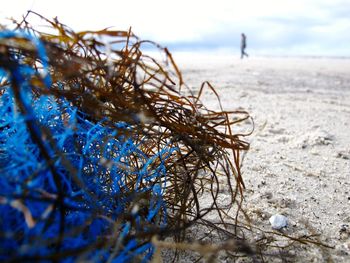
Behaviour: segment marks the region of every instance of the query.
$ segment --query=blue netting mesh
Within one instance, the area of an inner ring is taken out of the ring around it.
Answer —
[[[27,34],[11,31],[1,31],[0,39],[16,37],[29,39],[34,45],[42,67],[39,69],[28,66],[25,62],[25,56],[12,56],[5,68],[0,68],[1,95],[0,100],[0,234],[0,260],[8,260],[12,258],[27,260],[41,259],[50,261],[56,257],[68,262],[76,260],[87,260],[104,261],[110,259],[116,262],[127,262],[139,257],[146,261],[151,257],[153,251],[150,243],[144,241],[139,233],[148,232],[153,226],[162,227],[167,225],[167,213],[162,194],[166,180],[158,180],[166,176],[165,160],[177,149],[168,146],[153,154],[145,153],[141,145],[142,139],[126,135],[131,128],[125,121],[106,126],[104,119],[97,122],[91,121],[88,116],[64,98],[58,98],[51,95],[38,95],[33,92],[33,78],[38,76],[49,90],[51,84],[44,47],[38,39]]]

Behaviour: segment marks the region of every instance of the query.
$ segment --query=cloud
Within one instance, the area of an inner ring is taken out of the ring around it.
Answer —
[[[248,37],[248,48],[253,52],[262,52],[273,53],[280,49],[281,53],[293,52],[308,53],[317,52],[321,54],[350,55],[350,16],[350,9],[349,0],[244,0],[206,0],[181,0],[164,2],[163,0],[131,0],[127,1],[117,0],[81,1],[13,0],[8,2],[1,8],[0,17],[11,16],[21,17],[30,8],[50,18],[57,16],[63,22],[76,30],[97,29],[113,26],[118,29],[127,30],[131,25],[134,32],[142,38],[154,40],[170,47],[191,49],[206,48],[225,48],[236,51],[239,46],[241,32],[245,32]]]
[[[217,23],[215,30],[206,32],[201,35],[201,41],[197,41],[193,42],[193,46],[207,48],[219,48],[221,47],[238,52],[241,32],[245,32],[248,37],[248,49],[253,52],[271,54],[300,55],[327,55],[350,56],[350,18],[348,15],[350,12],[350,5],[338,6],[345,1],[334,1],[334,3],[327,1],[319,1],[319,4],[314,1],[306,1],[304,6],[297,1],[290,11],[279,6],[272,10],[262,10],[258,15],[254,14],[245,19],[226,18]],[[189,42],[185,44],[186,47],[190,48]],[[179,42],[177,48],[181,47],[181,42]]]

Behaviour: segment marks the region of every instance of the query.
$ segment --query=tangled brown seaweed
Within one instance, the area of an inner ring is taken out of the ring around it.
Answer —
[[[35,35],[44,43],[49,63],[49,73],[53,81],[51,87],[47,88],[39,77],[31,79],[33,91],[38,97],[42,95],[52,95],[58,98],[64,98],[84,113],[90,121],[97,122],[104,118],[104,125],[109,125],[115,129],[115,123],[124,122],[131,126],[126,135],[131,137],[138,143],[141,150],[151,157],[165,147],[174,147],[178,149],[166,162],[167,176],[160,179],[165,181],[153,181],[152,184],[165,184],[164,195],[169,219],[167,228],[149,231],[142,238],[150,239],[156,234],[161,237],[172,235],[178,241],[182,240],[186,229],[204,218],[208,213],[217,212],[223,223],[223,210],[228,210],[235,204],[239,211],[244,185],[240,170],[240,151],[249,149],[249,144],[241,139],[245,135],[232,133],[232,127],[249,118],[249,113],[242,111],[216,111],[206,108],[200,99],[203,89],[209,89],[215,93],[215,89],[207,82],[203,83],[199,93],[194,95],[183,81],[181,73],[168,50],[153,42],[141,40],[130,31],[113,31],[109,30],[76,32],[56,20],[52,21],[30,11],[22,21],[16,23],[16,30],[22,30]],[[36,51],[28,40],[17,39],[1,43],[2,49],[11,48],[26,57],[26,64],[34,68],[40,67],[41,62],[37,60]],[[217,201],[222,187],[219,182],[219,177],[226,178],[229,191],[231,195],[231,205],[224,207]],[[50,33],[39,32],[30,25],[27,17],[34,14],[44,20],[50,27]],[[165,61],[158,61],[147,55],[141,50],[144,45],[152,46],[165,54]],[[136,156],[130,156],[132,165],[118,168],[126,169],[130,172],[142,169]],[[136,177],[130,176],[127,182],[128,188],[133,189],[136,183]],[[212,201],[203,205],[200,200],[206,193]],[[133,202],[147,202],[147,196],[138,196]],[[156,167],[163,158],[157,158],[149,168]],[[125,128],[117,134],[126,133]],[[63,116],[68,121],[70,116]]]
[[[173,147],[177,149],[165,162],[166,176],[153,181],[137,181],[132,172],[142,170],[141,164],[137,156],[130,155],[127,166],[122,163],[113,164],[104,159],[106,167],[117,165],[131,174],[127,179],[127,188],[132,189],[140,182],[140,187],[160,184],[165,185],[163,196],[167,207],[168,223],[165,228],[152,228],[136,237],[148,241],[152,241],[158,252],[162,249],[188,249],[197,250],[203,257],[207,253],[215,255],[222,250],[229,251],[233,259],[242,256],[248,256],[254,261],[257,257],[264,258],[264,253],[260,250],[270,242],[265,239],[253,247],[245,239],[244,231],[251,231],[251,226],[239,223],[238,216],[242,210],[244,184],[241,173],[241,154],[249,149],[249,143],[243,139],[251,133],[234,133],[233,129],[251,118],[246,111],[210,110],[201,100],[201,96],[206,89],[218,96],[213,86],[208,82],[204,82],[196,95],[185,83],[180,72],[169,50],[151,41],[141,40],[130,31],[107,30],[75,32],[55,19],[53,21],[31,11],[21,22],[15,22],[17,30],[22,30],[35,35],[44,43],[49,62],[49,73],[53,81],[49,89],[45,86],[40,77],[31,79],[35,96],[52,95],[57,98],[64,98],[81,111],[92,122],[96,123],[103,119],[103,124],[119,131],[117,135],[123,134],[132,138],[148,156],[153,156],[165,147]],[[196,243],[191,246],[171,245],[161,240],[168,238],[181,243],[186,237],[186,231],[195,226],[201,226],[225,236],[226,242],[206,247]],[[36,51],[27,39],[17,39],[0,43],[1,53],[5,53],[9,48],[26,57],[26,63],[40,72],[41,61],[37,60]],[[31,26],[27,18],[33,15],[37,16],[49,25],[50,32],[41,32]],[[130,211],[137,206],[146,207],[149,200],[147,193],[135,196],[130,203]],[[154,48],[164,54],[164,59],[160,61],[153,58],[142,50],[145,46]],[[147,169],[152,169],[165,160],[161,157],[153,160]],[[132,129],[118,129],[114,123],[126,122]],[[219,200],[223,193],[230,196],[230,201],[224,204]],[[206,217],[215,214],[219,222],[211,221]],[[69,116],[62,114],[62,118],[69,121]],[[68,167],[74,175],[75,171],[72,167]],[[156,253],[155,260],[160,256]],[[47,136],[51,134],[43,132]]]

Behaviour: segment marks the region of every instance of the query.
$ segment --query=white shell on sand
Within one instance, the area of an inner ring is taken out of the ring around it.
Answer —
[[[276,214],[272,216],[271,216],[269,220],[270,223],[273,229],[277,229],[278,230],[282,228],[287,226],[288,222],[288,221],[286,217],[280,214]]]

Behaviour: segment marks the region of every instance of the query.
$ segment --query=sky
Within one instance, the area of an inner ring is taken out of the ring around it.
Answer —
[[[109,27],[120,30],[128,30],[131,25],[133,33],[144,39],[153,40],[172,50],[225,50],[229,52],[239,52],[240,36],[243,31],[247,36],[247,50],[248,54],[272,55],[345,56],[350,56],[350,0],[184,0],[100,0],[96,1],[66,0],[6,0],[6,4],[2,4],[0,11],[0,24],[9,24],[8,18],[12,17],[18,19],[30,9],[39,13],[48,18],[58,17],[60,21],[77,31],[89,29],[96,30]]]

